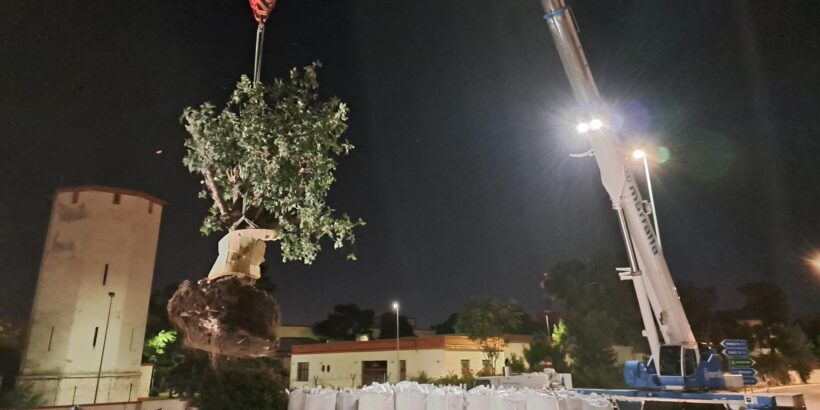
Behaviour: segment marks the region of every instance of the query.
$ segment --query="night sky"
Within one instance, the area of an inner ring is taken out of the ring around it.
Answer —
[[[282,264],[272,249],[267,255],[287,324],[310,324],[325,316],[334,304],[353,302],[381,313],[398,297],[405,311],[426,326],[443,320],[472,296],[518,299],[532,313],[543,306],[538,281],[554,262],[622,251],[616,223],[592,159],[570,159],[567,154],[587,149],[573,131],[568,112],[573,100],[537,0],[354,0],[281,0],[267,26],[263,80],[283,76],[290,67],[322,60],[320,80],[324,94],[338,96],[352,107],[347,138],[358,148],[341,162],[329,204],[369,223],[358,231],[357,262],[345,262],[346,250],[324,252],[314,265]],[[675,280],[720,288],[721,308],[738,305],[737,283],[769,279],[785,289],[795,310],[808,315],[820,312],[820,281],[802,260],[820,245],[820,104],[820,3],[813,1],[768,2],[580,1],[572,2],[590,64],[603,96],[618,110],[624,146],[647,145],[668,148],[669,160],[654,167],[653,179],[664,247]],[[97,1],[41,2],[7,0],[0,2],[0,276],[0,317],[23,317],[30,309],[54,190],[61,186],[94,184],[141,190],[170,202],[163,213],[154,287],[205,276],[215,257],[217,236],[204,238],[197,231],[209,203],[196,197],[200,180],[182,167],[184,131],[178,120],[184,107],[210,101],[222,106],[240,75],[251,71],[255,25],[246,1]]]

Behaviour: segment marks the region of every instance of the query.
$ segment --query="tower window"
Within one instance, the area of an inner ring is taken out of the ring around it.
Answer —
[[[106,286],[108,273],[109,265],[105,263],[104,270],[102,281],[102,285],[105,286]]]
[[[148,213],[150,214],[153,213],[153,207],[154,203],[149,201]]]
[[[96,347],[96,345],[98,334],[99,327],[95,327],[94,332],[92,344],[92,347]]]
[[[50,334],[48,344],[47,351],[51,351],[52,342],[53,338],[54,331],[54,327],[52,326],[50,330]]]
[[[119,193],[115,193],[113,197],[113,204],[120,204],[121,195]]]
[[[79,196],[79,191],[73,191],[72,194],[71,204],[75,204],[78,202]]]

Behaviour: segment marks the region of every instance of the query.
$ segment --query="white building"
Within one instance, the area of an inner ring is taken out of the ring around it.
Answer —
[[[32,311],[29,332],[23,356],[18,384],[32,386],[51,405],[90,403],[96,403],[132,401],[147,391],[147,386],[140,386],[140,366],[163,201],[140,192],[104,187],[89,186],[58,189],[55,196]]]
[[[397,353],[395,339],[384,339],[360,342],[342,342],[296,345],[292,346],[290,369],[290,383],[291,387],[311,386],[354,387],[369,384],[374,381],[380,382],[405,380],[417,376],[423,371],[428,377],[437,378],[452,375],[461,376],[464,369],[474,373],[489,366],[478,344],[465,336],[447,335],[410,338],[401,338]],[[522,358],[524,348],[529,346],[531,336],[511,336],[498,359],[497,368],[503,366],[504,360],[515,354]]]

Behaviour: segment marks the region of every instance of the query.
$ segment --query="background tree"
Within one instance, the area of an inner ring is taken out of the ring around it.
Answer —
[[[521,327],[521,309],[516,302],[500,302],[487,299],[477,299],[469,301],[464,310],[458,317],[455,328],[458,333],[466,335],[478,343],[486,359],[490,361],[491,370],[495,372],[498,356],[506,344],[505,337],[513,333]]]
[[[797,372],[799,377],[803,383],[807,382],[812,371],[814,370],[818,363],[817,359],[813,351],[813,346],[810,340],[799,326],[793,323],[791,324],[777,325],[773,326],[772,333],[773,338],[772,345],[778,353],[782,355],[788,367]]]
[[[363,334],[370,336],[374,325],[374,311],[369,309],[360,309],[356,304],[340,304],[334,306],[333,311],[326,319],[313,325],[313,332],[318,336],[327,340],[355,340],[356,336]]]
[[[396,313],[386,312],[379,317],[380,328],[379,339],[395,339],[396,335]],[[414,328],[407,317],[399,315],[399,337],[415,337]]]
[[[450,334],[455,334],[455,327],[459,314],[457,313],[452,313],[444,322],[431,326],[431,329],[435,331],[437,335]]]
[[[531,371],[542,371],[544,367],[541,362],[548,361],[552,363],[552,367],[556,372],[563,373],[569,372],[569,368],[565,359],[566,353],[563,347],[553,338],[549,341],[544,333],[536,333],[529,347],[524,349],[523,353]],[[564,322],[560,322],[561,327]]]
[[[354,146],[340,137],[347,127],[348,107],[336,97],[323,102],[319,99],[317,71],[321,64],[317,62],[298,70],[292,69],[287,80],[276,80],[270,85],[252,83],[246,76],[242,76],[226,107],[218,113],[214,105],[206,103],[197,108],[187,107],[180,120],[191,136],[184,142],[188,152],[183,161],[190,172],[201,175],[203,188],[199,196],[213,200],[210,211],[201,228],[203,234],[244,226],[261,227],[277,231],[283,261],[299,260],[311,264],[321,248],[320,241],[324,238],[332,239],[335,249],[355,241],[353,228],[364,223],[360,220],[353,222],[347,215],[337,216],[324,200],[335,179],[336,158],[349,153]]]
[[[279,376],[274,373],[263,369],[232,368],[221,370],[210,370],[205,377],[201,395],[198,400],[199,408],[203,410],[242,410],[246,409],[263,410],[286,410],[288,401],[283,382]]]
[[[768,327],[778,323],[788,323],[790,320],[790,313],[788,305],[788,299],[785,293],[777,286],[771,282],[762,281],[743,284],[738,287],[738,291],[744,296],[746,301],[741,310],[745,316],[744,319],[762,319],[764,327]]]
[[[551,268],[544,280],[543,285],[547,298],[560,307],[566,328],[565,334],[561,336],[561,344],[571,360],[571,368],[575,385],[593,387],[619,387],[624,384],[612,345],[630,345],[637,350],[647,350],[646,342],[641,335],[642,326],[635,296],[630,284],[619,280],[613,269],[617,259],[612,257],[599,257],[588,263],[569,261],[560,263]]]

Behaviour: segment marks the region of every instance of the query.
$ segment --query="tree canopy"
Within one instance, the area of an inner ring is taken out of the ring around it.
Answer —
[[[321,65],[317,62],[301,69],[292,69],[287,80],[278,79],[269,85],[254,83],[243,75],[225,108],[219,111],[210,103],[205,103],[197,108],[187,107],[180,120],[191,136],[184,142],[188,152],[183,162],[190,171],[201,176],[202,190],[199,196],[212,199],[212,206],[201,227],[202,234],[245,226],[277,230],[283,261],[300,260],[310,265],[321,248],[320,242],[324,237],[332,240],[335,248],[355,242],[354,227],[365,224],[362,220],[353,221],[346,213],[338,217],[326,201],[326,196],[335,179],[337,157],[348,154],[354,146],[340,137],[347,127],[348,107],[336,97],[321,101],[318,90],[317,71]]]
[[[334,306],[333,310],[326,319],[313,325],[313,332],[318,336],[325,339],[334,340],[355,340],[356,336],[362,334],[371,335],[374,324],[374,311],[370,309],[362,309],[354,304],[339,304]]]
[[[389,312],[385,312],[380,317],[380,328],[379,339],[391,339],[396,337],[396,314]],[[404,316],[399,316],[399,337],[415,337],[414,328],[408,319]]]
[[[506,342],[504,338],[520,329],[522,322],[520,306],[514,302],[502,302],[485,299],[475,299],[468,302],[464,311],[458,316],[455,327],[456,332],[466,335],[471,339],[479,343],[483,353],[491,365],[491,369],[495,372],[497,359]]]

